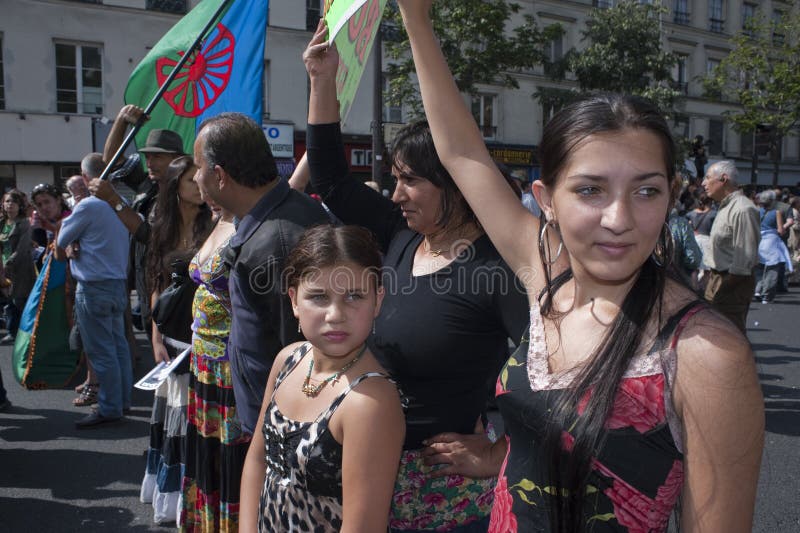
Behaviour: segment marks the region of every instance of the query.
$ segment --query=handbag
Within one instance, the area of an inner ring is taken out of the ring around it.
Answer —
[[[171,277],[171,283],[158,297],[152,311],[152,319],[162,334],[175,340],[187,343],[191,343],[192,333],[191,327],[193,322],[192,305],[197,285],[190,279],[188,271],[188,261],[178,259],[171,263],[172,272]]]

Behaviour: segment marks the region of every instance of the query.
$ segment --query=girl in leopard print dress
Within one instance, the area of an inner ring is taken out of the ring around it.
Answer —
[[[383,292],[380,282],[380,254],[369,231],[355,226],[318,226],[307,231],[287,259],[284,277],[293,310],[308,341],[287,346],[275,360],[267,386],[260,418],[245,463],[241,492],[240,531],[283,532],[306,531],[323,532],[346,530],[385,531],[404,437],[404,421],[398,389],[364,344],[380,308]]]

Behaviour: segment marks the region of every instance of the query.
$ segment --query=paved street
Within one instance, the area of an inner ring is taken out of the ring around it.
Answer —
[[[0,350],[0,368],[14,408],[0,415],[0,532],[42,532],[167,531],[173,528],[153,526],[151,506],[138,502],[139,486],[144,470],[151,394],[135,390],[132,415],[123,424],[96,430],[77,431],[72,423],[89,410],[72,406],[73,390],[25,391],[16,384],[10,372],[11,348],[5,345]],[[748,320],[749,338],[753,344],[765,397],[767,432],[754,531],[759,533],[800,532],[800,507],[797,502],[800,485],[800,328],[800,289],[793,287],[792,293],[769,305],[753,304]],[[151,355],[140,337],[141,356],[136,375],[140,376],[150,368]]]

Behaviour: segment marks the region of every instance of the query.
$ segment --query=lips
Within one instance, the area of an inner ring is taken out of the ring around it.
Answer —
[[[332,331],[323,334],[322,336],[327,340],[331,342],[341,342],[347,339],[349,335],[345,332],[339,331]]]
[[[606,254],[612,256],[619,256],[623,255],[632,249],[633,245],[628,243],[604,242],[595,244],[599,249]]]

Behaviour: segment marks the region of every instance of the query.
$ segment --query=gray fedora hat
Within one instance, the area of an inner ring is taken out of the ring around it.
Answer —
[[[144,147],[138,150],[139,152],[146,153],[168,153],[183,154],[183,141],[179,134],[171,130],[163,129],[153,129],[148,133]]]

